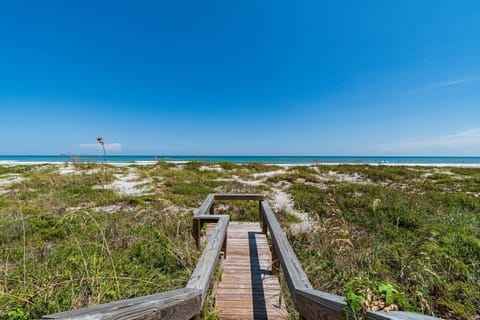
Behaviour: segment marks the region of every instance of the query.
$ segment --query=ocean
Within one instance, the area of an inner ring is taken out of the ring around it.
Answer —
[[[404,165],[438,165],[473,166],[480,166],[480,156],[370,156],[221,156],[177,155],[107,155],[107,163],[119,164],[148,163],[156,161],[185,162],[190,161],[213,162],[250,163],[258,162],[272,164],[347,164]],[[25,164],[48,163],[62,163],[75,161],[82,162],[103,162],[103,155],[87,155],[79,156],[57,155],[0,155],[0,164]]]

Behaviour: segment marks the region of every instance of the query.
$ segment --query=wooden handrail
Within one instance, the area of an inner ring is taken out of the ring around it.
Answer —
[[[231,200],[256,200],[260,201],[264,199],[264,196],[261,194],[209,194],[205,199],[200,207],[194,212],[194,217],[205,215],[213,214],[212,209],[215,200],[224,200],[222,201]]]
[[[260,201],[264,199],[264,195],[260,194],[209,194],[205,199],[201,206],[194,213],[192,231],[192,235],[195,240],[198,249],[200,245],[200,232],[202,227],[204,223],[216,222],[222,216],[214,215],[214,201],[217,200],[223,201],[232,200],[238,201],[239,200],[255,200]]]
[[[191,276],[189,281],[185,287],[188,288],[201,290],[202,294],[202,305],[205,300],[213,274],[214,274],[220,252],[222,248],[226,249],[225,243],[228,225],[229,223],[229,216],[225,215],[220,216],[213,233],[210,237],[201,257],[198,262],[194,271]],[[226,251],[224,255],[225,257]]]
[[[272,270],[277,270],[281,267],[296,310],[299,312],[301,319],[308,319],[343,320],[345,312],[354,315],[348,309],[343,297],[316,290],[312,286],[298,259],[272,210],[261,194],[209,194],[194,215],[192,235],[199,246],[200,232],[203,223],[216,223],[213,233],[209,238],[202,254],[185,288],[170,291],[143,297],[135,298],[44,316],[43,319],[109,320],[114,319],[163,319],[174,320],[193,319],[197,318],[203,305],[222,250],[226,256],[226,244],[229,215],[214,215],[214,200],[258,200],[260,218],[262,229],[266,235],[269,231],[272,242]],[[366,312],[366,318],[373,320],[433,320],[437,318],[415,313],[398,311],[386,313],[386,312]]]
[[[276,260],[280,263],[289,291],[291,297],[294,303],[295,309],[299,312],[301,319],[305,319],[312,320],[316,319],[345,320],[344,312],[348,312],[354,319],[354,314],[350,311],[345,302],[344,297],[327,293],[322,291],[314,290],[306,274],[300,264],[287,238],[273,212],[266,201],[260,201],[260,212],[262,216],[263,226],[268,228],[272,241],[272,259]],[[373,320],[433,320],[438,318],[416,313],[396,311],[387,313],[380,311],[375,312],[366,312],[366,318]],[[278,262],[273,261],[273,267]],[[268,233],[265,228],[264,233]]]
[[[313,289],[313,288],[308,278],[289,243],[287,238],[273,212],[266,201],[261,201],[261,211],[271,236],[272,242],[272,251],[275,251],[276,255],[275,255],[280,263],[285,276],[286,281],[293,300],[295,300],[296,290],[299,289]]]
[[[195,217],[197,217],[203,215],[208,215],[209,211],[211,208],[213,204],[214,198],[214,194],[209,194],[205,199],[200,207],[195,211],[194,216]]]
[[[231,200],[241,200],[245,201],[252,200],[263,200],[264,198],[263,194],[213,194],[214,200],[224,200],[222,201]]]
[[[312,289],[308,290],[297,290],[295,306],[298,312],[302,315],[304,319],[346,319],[341,313],[348,312],[352,319],[354,319],[354,313],[348,310],[343,297]],[[382,312],[383,311],[371,312],[366,311],[365,318],[371,320],[439,320],[439,318],[429,316],[417,313],[400,311]]]
[[[206,220],[217,223],[213,233],[209,238],[200,258],[185,288],[174,290],[153,295],[124,300],[43,316],[43,319],[107,320],[114,319],[150,319],[181,320],[197,318],[200,312],[204,302],[222,249],[226,257],[226,248],[227,232],[229,221],[229,215],[210,215],[202,218]],[[197,212],[194,215],[201,218],[205,211],[209,211],[215,195],[209,195]]]
[[[188,288],[181,288],[183,289],[174,290],[153,295],[119,301],[50,315],[44,316],[43,319],[96,320],[107,320],[148,319],[156,319],[181,320],[193,318],[200,313],[202,305],[202,294],[201,290]]]

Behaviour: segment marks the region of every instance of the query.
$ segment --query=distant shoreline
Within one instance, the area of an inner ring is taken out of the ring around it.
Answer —
[[[154,164],[158,161],[163,161],[173,163],[184,163],[192,161],[196,161],[208,163],[217,163],[224,162],[241,164],[254,163],[259,163],[283,166],[316,165],[377,165],[402,166],[463,167],[480,167],[480,156],[284,156],[230,156],[212,155],[208,156],[202,155],[107,155],[106,162],[112,165],[122,166],[135,164],[140,165]],[[61,164],[78,162],[81,163],[103,163],[104,159],[102,155],[63,155],[0,155],[0,165],[27,165],[50,164]]]

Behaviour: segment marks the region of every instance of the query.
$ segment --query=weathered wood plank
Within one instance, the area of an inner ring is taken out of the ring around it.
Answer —
[[[238,305],[237,307],[226,308],[220,310],[221,316],[221,320],[233,319],[238,320],[267,320],[265,319],[271,320],[276,319],[283,320],[287,318],[284,312],[267,310],[267,311],[261,309],[255,308],[254,309],[246,308],[242,305]]]
[[[260,201],[264,199],[264,196],[261,194],[209,194],[205,199],[199,208],[194,212],[194,216],[192,230],[192,236],[196,242],[197,248],[199,248],[200,242],[200,231],[202,227],[203,222],[207,220],[212,220],[216,221],[218,216],[213,216],[214,212],[214,200],[255,200]]]
[[[268,300],[270,298],[275,297],[277,302],[279,299],[280,287],[276,287],[278,288],[274,288],[266,290],[262,293],[256,294],[254,290],[252,294],[252,288],[239,288],[241,289],[235,288],[227,289],[223,288],[220,290],[218,290],[218,296],[222,296],[222,299],[216,302],[225,301],[235,301],[248,300],[248,301],[260,299],[264,299]],[[253,287],[253,290],[258,289],[258,287]]]
[[[210,213],[213,207],[214,196],[213,194],[209,194],[203,202],[201,206],[194,212],[194,215],[192,229],[192,237],[194,238],[196,245],[197,249],[199,248],[200,244],[200,233],[202,225],[202,219],[201,221],[202,216],[205,220]],[[212,219],[216,220],[218,219],[214,218]]]
[[[211,207],[213,204],[214,199],[214,195],[213,194],[209,194],[204,201],[200,207],[195,211],[194,216],[203,215],[208,215]]]
[[[271,254],[265,234],[261,234],[261,226],[257,223],[243,223],[231,222],[228,231],[228,245],[229,256],[222,263],[223,272],[221,280],[217,288],[215,297],[216,305],[220,312],[220,319],[285,319],[287,313],[281,298],[281,288],[278,277],[271,274]]]
[[[345,318],[342,314],[342,312],[346,312],[348,309],[343,297],[312,289],[308,290],[298,290],[296,297],[295,306],[298,312],[306,319],[311,320],[315,319],[330,320],[344,320]],[[388,312],[367,312],[364,318],[371,320],[438,320],[438,318],[416,313],[396,311]],[[353,320],[354,316],[352,312],[348,312]]]
[[[289,288],[290,294],[297,310],[303,319],[308,319],[339,320],[344,319],[342,312],[346,310],[346,305],[343,297],[316,290],[314,290],[299,262],[285,235],[271,209],[266,201],[261,201],[261,214],[264,216],[262,221],[266,221],[272,240],[272,247],[273,253],[277,256],[283,270],[286,282]],[[374,320],[408,320],[426,320],[439,319],[420,314],[405,312],[367,312],[366,318]],[[275,255],[273,255],[274,269],[275,272]]]
[[[315,290],[296,290],[295,309],[306,319],[338,320],[343,320],[342,311],[345,310],[346,305],[342,297]]]
[[[153,320],[157,319],[168,320],[177,320],[190,319],[200,313],[202,304],[201,295],[201,290],[183,288],[175,290],[138,298],[129,299],[65,312],[44,316],[43,319],[98,320],[107,320],[148,319]]]
[[[277,278],[272,275],[271,255],[265,235],[268,227],[271,236],[274,253],[274,263],[278,259],[283,270],[292,297],[301,319],[322,319],[335,320],[343,319],[342,312],[346,307],[343,297],[314,290],[293,251],[285,235],[268,204],[262,194],[209,194],[194,215],[193,224],[193,235],[199,244],[201,227],[203,223],[217,222],[214,228],[208,230],[209,236],[205,249],[186,287],[182,289],[75,310],[44,316],[43,319],[61,319],[96,320],[117,319],[121,320],[132,319],[159,319],[174,320],[194,318],[199,314],[209,288],[221,250],[229,249],[230,259],[224,263],[225,272],[217,293],[217,305],[221,310],[221,319],[285,319],[286,311],[280,300],[280,285]],[[214,200],[259,200],[260,224],[240,224],[227,235],[229,217],[225,215],[214,215]],[[437,318],[415,313],[397,311],[388,313],[380,312],[367,312],[366,318],[372,320],[433,320]]]
[[[220,252],[225,240],[228,226],[229,224],[229,216],[222,216],[216,225],[214,230],[208,241],[208,242],[197,264],[195,269],[190,278],[186,288],[200,289],[202,292],[202,304],[203,304],[210,285],[211,279],[213,275],[219,258]]]
[[[269,229],[272,240],[272,247],[281,266],[288,286],[291,297],[295,301],[296,290],[303,289],[313,289],[313,288],[308,278],[289,243],[287,238],[269,205],[266,201],[261,201],[262,213]]]
[[[253,200],[257,200],[259,201],[264,199],[264,198],[263,194],[213,194],[215,200],[225,201],[230,200],[247,200],[245,201]]]
[[[197,220],[198,220],[203,223],[214,223],[218,221],[223,215],[202,215],[200,216],[195,216],[194,219]]]

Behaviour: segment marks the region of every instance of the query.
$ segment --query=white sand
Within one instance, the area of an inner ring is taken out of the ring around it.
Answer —
[[[99,189],[104,188],[113,190],[119,194],[122,195],[139,196],[147,194],[150,192],[150,189],[140,185],[146,184],[152,182],[147,179],[142,180],[138,180],[139,178],[135,171],[132,169],[126,174],[114,174],[116,180],[111,183],[111,184],[103,186],[96,186],[93,188]]]
[[[66,212],[74,212],[82,210],[86,210],[89,209],[96,212],[100,212],[111,213],[115,212],[120,211],[130,212],[135,211],[135,207],[127,205],[123,203],[117,203],[119,204],[114,204],[106,206],[90,207],[92,206],[87,205],[83,205],[75,207],[71,207],[66,209]]]
[[[111,213],[119,211],[131,212],[135,210],[135,208],[134,207],[121,204],[113,204],[113,205],[97,207],[92,208],[92,210],[98,212],[102,212]]]
[[[1,176],[0,177],[0,195],[5,194],[9,192],[6,188],[10,187],[9,186],[23,181],[27,179],[18,174],[6,174]]]
[[[87,169],[85,170],[80,168],[76,168],[74,165],[70,164],[66,165],[62,165],[58,166],[58,173],[62,175],[84,174],[95,174],[99,172],[99,168]]]
[[[418,167],[449,167],[472,168],[480,168],[480,164],[448,163],[373,163],[323,163],[320,162],[316,163],[292,163],[294,164],[285,163],[281,164],[277,163],[264,163],[268,165],[286,168],[298,166],[313,166],[322,165],[326,166],[349,165],[359,165],[382,166],[395,166]],[[32,165],[47,164],[64,165],[66,162],[54,161],[43,161],[27,162],[12,160],[0,160],[0,165],[10,166],[23,165]],[[124,166],[133,166],[152,165],[158,161],[136,161],[134,162],[107,162],[108,165],[121,167]],[[179,164],[184,164],[191,161],[164,161],[168,163]]]
[[[202,166],[198,169],[201,171],[213,171],[222,172],[225,170],[219,165],[213,165],[209,166]]]
[[[236,175],[232,175],[232,177],[230,178],[222,178],[216,179],[213,181],[222,181],[226,182],[231,181],[240,183],[245,185],[254,186],[258,186],[264,183],[267,178],[270,177],[280,174],[286,173],[286,171],[284,170],[275,170],[277,171],[272,171],[261,173],[253,174],[254,179],[256,180],[245,180]]]
[[[253,174],[253,176],[255,179],[263,177],[267,178],[270,177],[277,175],[283,174],[287,172],[287,171],[282,169],[282,170],[271,171],[260,173]]]
[[[274,188],[273,199],[273,207],[278,211],[283,211],[287,213],[295,216],[301,220],[301,223],[292,224],[289,229],[293,232],[306,232],[311,231],[313,225],[307,213],[298,211],[294,209],[294,203],[291,197],[286,193],[278,188]]]
[[[247,185],[252,186],[258,186],[262,184],[263,182],[263,180],[244,180],[237,176],[238,175],[233,175],[232,178],[221,178],[215,179],[212,181],[227,182],[236,182]]]
[[[325,174],[320,174],[316,175],[317,178],[322,181],[327,181],[332,180],[342,182],[346,182],[363,183],[368,182],[362,176],[357,173],[349,174],[341,174],[331,170],[331,171]]]
[[[80,173],[79,170],[75,169],[73,165],[68,165],[66,166],[59,166],[58,169],[59,174],[64,175],[74,174],[78,174]]]

